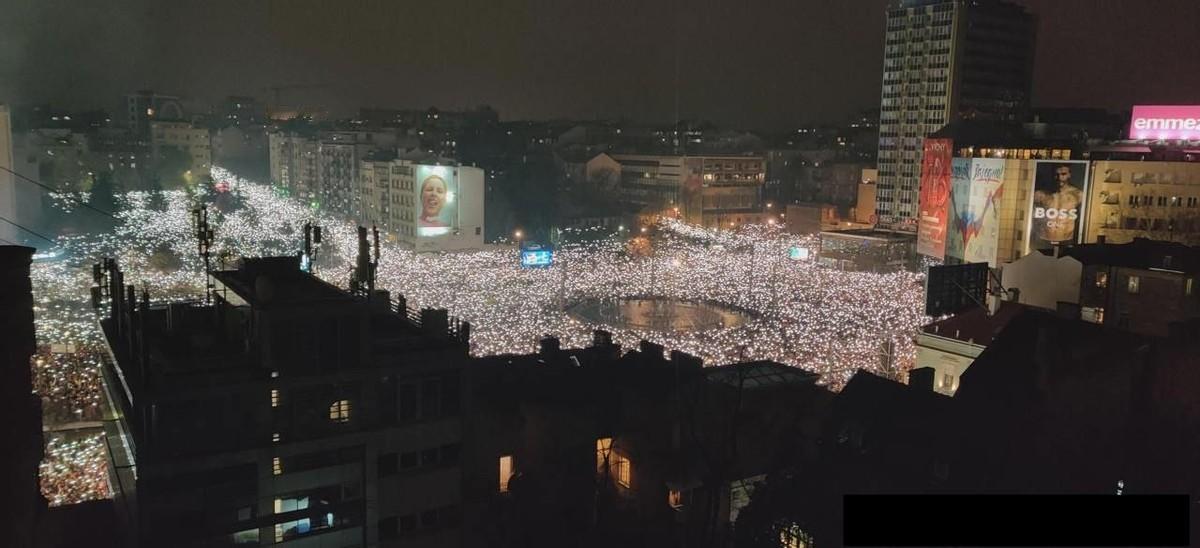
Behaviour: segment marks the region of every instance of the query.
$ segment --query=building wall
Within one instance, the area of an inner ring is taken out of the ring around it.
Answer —
[[[1200,245],[1200,163],[1182,162],[1098,161],[1091,163],[1091,181],[1084,227],[1084,240],[1089,243],[1098,241],[1098,236],[1104,236],[1109,243],[1126,243],[1137,237],[1180,242],[1190,245]]]
[[[7,170],[14,170],[13,155],[13,148],[10,113],[8,107],[0,104],[0,167],[5,169],[0,171],[0,217],[20,224],[16,211],[17,194],[13,177]],[[0,239],[6,240],[2,244],[17,244],[21,242],[17,229],[10,222],[0,222]]]
[[[1087,320],[1150,336],[1168,336],[1170,323],[1200,317],[1200,291],[1195,276],[1182,273],[1097,265],[1087,265],[1083,269],[1079,303]]]
[[[1056,258],[1039,253],[1034,253],[1002,266],[1001,283],[1006,290],[1019,289],[1018,303],[1050,310],[1056,309],[1059,302],[1078,303],[1082,264],[1076,259],[1069,257]]]
[[[935,370],[933,389],[938,392],[952,397],[959,386],[961,376],[985,347],[971,343],[948,338],[951,334],[944,336],[926,333],[920,333],[917,338],[917,355],[915,368],[928,367]]]
[[[765,159],[760,156],[667,156],[624,154],[600,154],[587,163],[586,173],[589,180],[607,171],[619,173],[616,187],[621,202],[650,214],[671,214],[688,222],[713,227],[728,227],[731,222],[735,225],[760,222],[763,216],[763,189],[765,178]]]
[[[165,148],[174,148],[184,151],[189,157],[193,170],[205,173],[212,167],[212,150],[210,136],[207,129],[197,128],[186,122],[168,122],[156,121],[150,123],[151,133],[151,148],[153,157],[157,158]]]

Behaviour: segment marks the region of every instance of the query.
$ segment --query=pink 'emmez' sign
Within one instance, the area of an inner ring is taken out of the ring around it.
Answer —
[[[1200,140],[1200,105],[1186,106],[1154,106],[1141,105],[1133,107],[1129,133],[1129,138],[1139,140]]]

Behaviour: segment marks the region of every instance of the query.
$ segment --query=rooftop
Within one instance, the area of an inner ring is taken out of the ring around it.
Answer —
[[[750,389],[772,386],[814,383],[820,375],[773,361],[764,360],[759,361],[740,363],[708,368],[704,370],[708,380],[725,384],[734,387],[739,386]]]
[[[1007,324],[1026,307],[1016,302],[1004,301],[995,315],[989,315],[987,310],[979,307],[974,307],[966,311],[945,319],[928,324],[921,329],[925,333],[965,342],[986,346],[1002,331]]]
[[[257,305],[272,303],[301,304],[319,302],[354,302],[352,296],[332,285],[300,269],[300,257],[288,257],[243,258],[237,270],[217,271],[212,272],[213,277],[247,303]]]
[[[1097,243],[1079,245],[1064,249],[1063,254],[1074,258],[1085,265],[1098,265],[1145,269],[1165,270],[1183,273],[1200,273],[1200,247],[1188,246],[1180,243],[1136,238],[1132,242],[1121,244]]]

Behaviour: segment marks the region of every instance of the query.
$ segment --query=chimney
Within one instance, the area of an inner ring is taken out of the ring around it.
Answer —
[[[1105,244],[1106,242],[1106,235],[1098,235],[1097,238],[1097,243],[1100,244]]]
[[[551,336],[546,336],[539,341],[539,354],[544,355],[548,355],[558,353],[561,349],[561,342],[557,337]]]
[[[651,341],[641,340],[639,347],[639,351],[644,354],[650,355],[659,360],[663,359],[664,348],[662,345],[650,342]]]
[[[594,330],[592,344],[593,347],[608,347],[612,345],[612,333],[605,330]]]

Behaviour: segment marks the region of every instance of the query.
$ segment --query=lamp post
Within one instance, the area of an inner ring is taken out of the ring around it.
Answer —
[[[518,229],[514,231],[514,237],[516,242],[516,246],[518,253],[518,258],[520,263],[521,253],[521,244],[523,236],[522,230]]]

